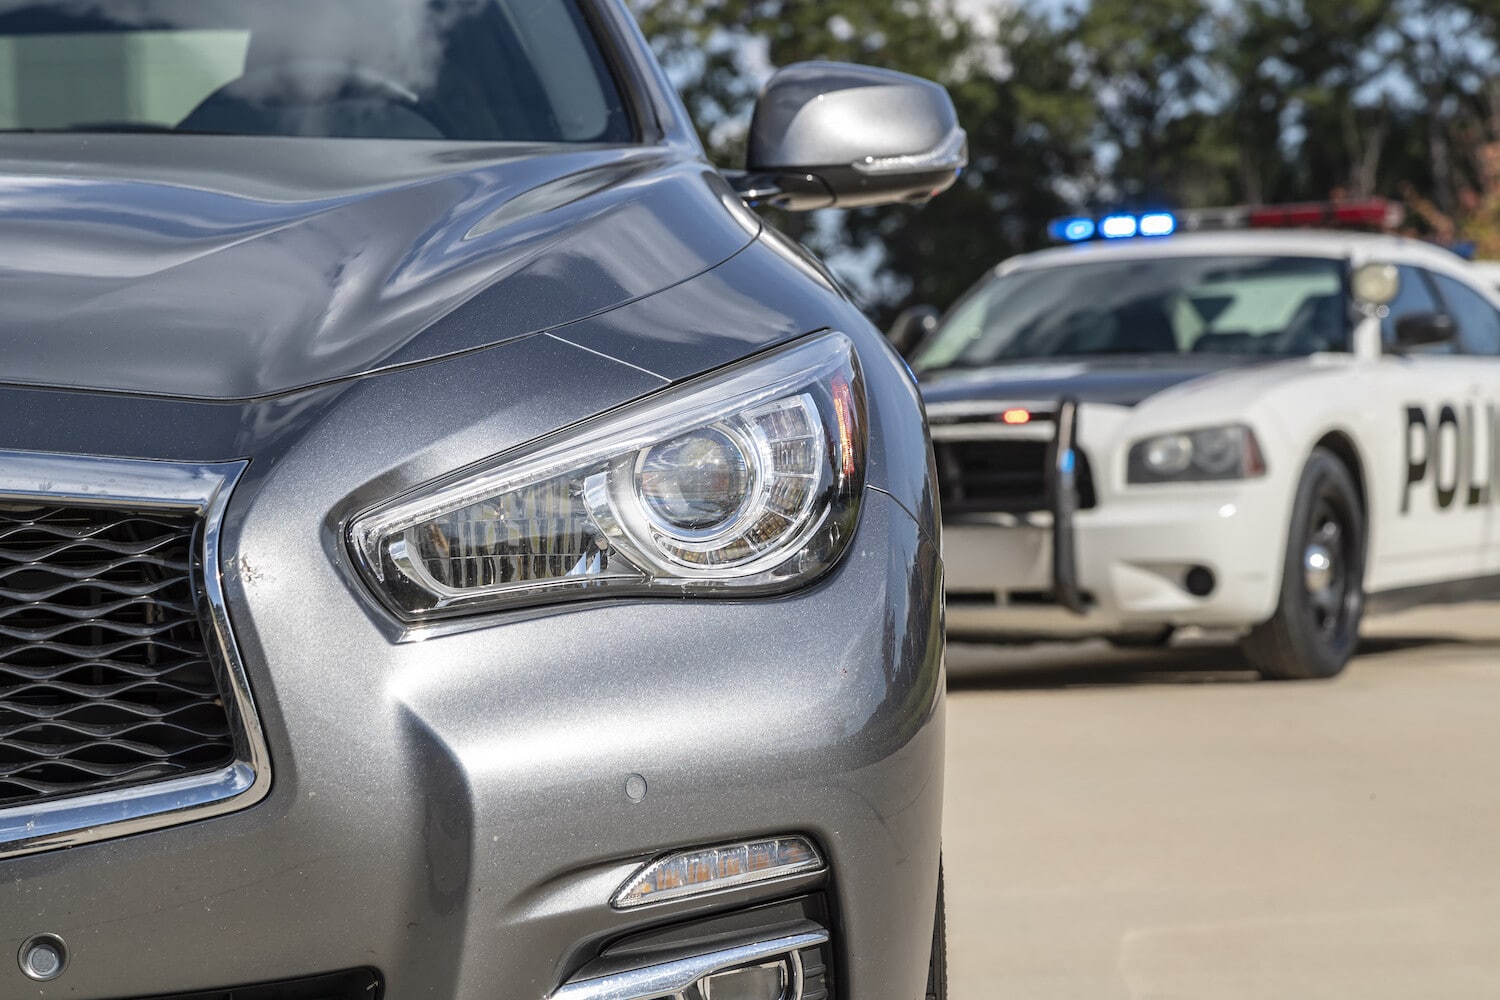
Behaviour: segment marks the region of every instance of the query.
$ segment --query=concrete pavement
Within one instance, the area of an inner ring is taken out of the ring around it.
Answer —
[[[1425,1000],[1500,997],[1500,605],[1472,605],[1373,620],[1359,659],[1336,682],[1291,684],[1259,682],[1224,646],[1121,655],[1098,643],[1005,649],[955,646],[950,650],[949,760],[945,838],[952,984],[956,998],[1191,1000]]]

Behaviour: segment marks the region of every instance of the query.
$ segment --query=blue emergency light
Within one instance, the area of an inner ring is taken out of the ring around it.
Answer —
[[[1126,239],[1136,237],[1161,237],[1170,235],[1178,229],[1178,220],[1172,213],[1153,212],[1140,215],[1121,213],[1108,215],[1097,220],[1087,217],[1071,217],[1054,220],[1048,227],[1049,236],[1057,243],[1075,243],[1084,242],[1100,237],[1109,240]]]
[[[1177,229],[1177,220],[1171,213],[1149,213],[1141,216],[1139,220],[1139,234],[1146,237],[1158,237],[1171,235]]]
[[[1093,219],[1081,217],[1060,219],[1053,221],[1049,226],[1049,234],[1055,242],[1082,242],[1093,238],[1097,230],[1097,226]]]

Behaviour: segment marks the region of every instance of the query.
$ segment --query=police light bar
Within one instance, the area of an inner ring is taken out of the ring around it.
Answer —
[[[1400,203],[1380,198],[1262,206],[1237,206],[1139,214],[1116,213],[1097,218],[1082,216],[1054,220],[1048,227],[1050,237],[1058,243],[1078,243],[1100,238],[1115,240],[1138,237],[1159,238],[1178,232],[1279,228],[1348,228],[1390,230],[1398,228],[1404,222],[1405,210]]]

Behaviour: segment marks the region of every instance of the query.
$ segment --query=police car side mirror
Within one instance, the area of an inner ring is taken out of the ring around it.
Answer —
[[[906,74],[843,63],[809,62],[786,66],[772,77],[757,101],[748,142],[746,174],[732,178],[744,196],[793,211],[923,202],[950,187],[967,164],[967,138],[948,92],[938,84]]]
[[[1394,346],[1398,351],[1403,349],[1451,343],[1457,339],[1458,331],[1454,320],[1445,314],[1426,312],[1409,314],[1401,317],[1396,321]]]
[[[905,358],[911,358],[936,330],[940,319],[940,313],[936,308],[926,305],[919,305],[908,308],[899,314],[887,333],[887,338],[899,354]]]

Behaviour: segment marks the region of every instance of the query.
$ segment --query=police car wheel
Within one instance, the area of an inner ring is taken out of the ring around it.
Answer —
[[[1290,680],[1331,678],[1341,672],[1356,649],[1364,602],[1365,516],[1354,481],[1345,465],[1331,453],[1320,449],[1314,452],[1304,470],[1293,507],[1279,603],[1273,618],[1253,629],[1241,645],[1246,658],[1265,678]]]
[[[947,981],[946,915],[943,868],[940,861],[937,901],[934,922],[933,938],[925,1000],[947,1000],[948,994]]]

